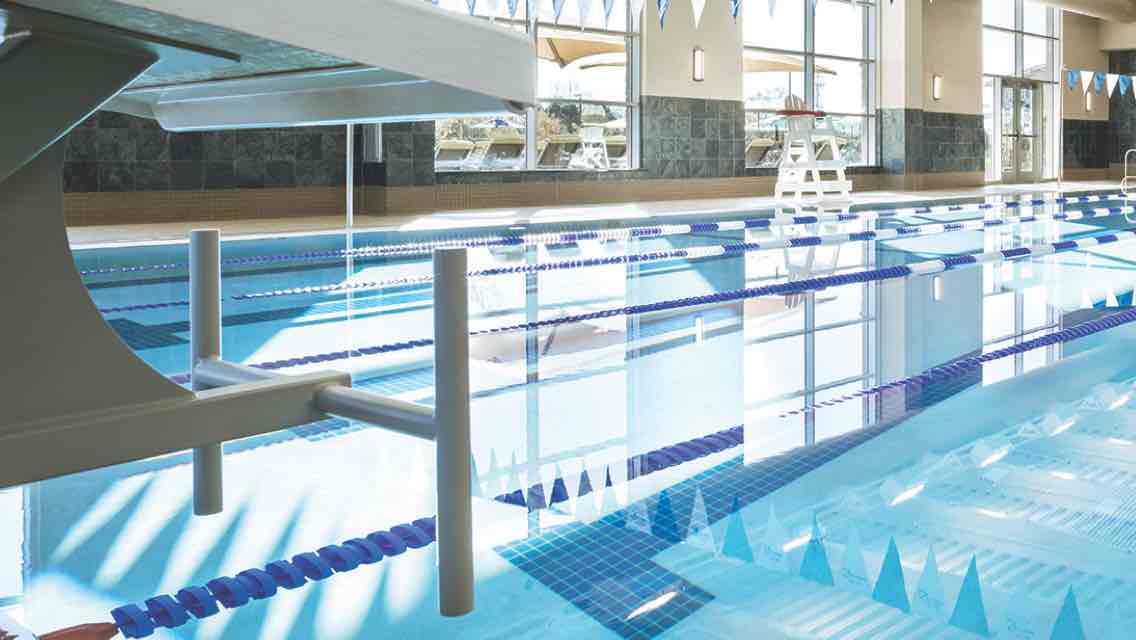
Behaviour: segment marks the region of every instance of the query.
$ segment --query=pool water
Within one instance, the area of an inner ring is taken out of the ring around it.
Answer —
[[[916,276],[477,336],[471,342],[477,604],[471,615],[448,620],[437,615],[434,544],[172,629],[158,629],[153,637],[184,638],[646,638],[981,638],[1122,637],[1136,616],[1136,427],[1135,322],[1018,352],[1013,346],[1131,309],[1136,280],[1136,242],[1118,242],[1043,256]],[[109,610],[434,514],[434,446],[345,419],[329,420],[226,444],[224,513],[194,518],[188,452],[77,474],[0,493],[0,603],[39,629],[109,619]],[[429,256],[371,250],[383,245],[508,233],[497,228],[442,232],[332,234],[236,240],[223,244],[223,357],[248,364],[276,363],[287,373],[332,368],[350,371],[357,386],[428,406],[433,402],[432,350],[426,346],[367,354],[363,348],[428,338],[432,320]],[[681,257],[470,278],[471,329],[482,329],[1087,236],[1132,227],[1123,215],[876,240],[753,251],[699,259]],[[92,299],[126,344],[151,366],[172,377],[189,368],[185,244],[76,250]],[[971,208],[782,227],[470,248],[470,270],[580,260],[995,217],[1006,211]],[[652,221],[533,225],[528,233],[641,226]],[[912,381],[928,368],[1004,349],[1006,356]],[[755,219],[777,211],[676,218],[677,223]],[[1103,206],[1089,203],[1022,208],[1039,215]],[[494,498],[519,491],[529,505]],[[351,290],[292,291],[355,283]],[[349,261],[334,252],[361,247]]]

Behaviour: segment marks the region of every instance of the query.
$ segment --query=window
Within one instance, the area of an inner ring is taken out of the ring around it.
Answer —
[[[628,0],[614,0],[610,15],[605,16],[602,2],[591,3],[583,16],[580,4],[570,0],[563,3],[557,18],[553,2],[538,3],[537,21],[530,26],[526,18],[526,2],[518,0],[516,14],[509,19],[506,2],[479,1],[475,14],[532,34],[536,42],[538,106],[521,115],[504,113],[490,116],[438,120],[435,163],[436,171],[491,171],[533,169],[602,170],[634,168],[636,146],[630,142],[638,134],[634,114],[638,95],[633,83],[637,34],[627,26],[634,24]],[[441,0],[440,7],[468,13],[467,0]]]
[[[983,84],[984,124],[986,135],[986,177],[987,181],[1028,182],[1056,176],[1058,167],[1060,72],[1058,61],[1059,24],[1057,11],[1033,0],[983,0]]]
[[[815,3],[804,0],[782,0],[771,7],[765,2],[744,2],[744,92],[746,103],[746,162],[748,167],[774,167],[778,165],[784,122],[775,112],[783,108],[788,96],[801,97],[811,108],[828,112],[840,134],[841,154],[852,165],[862,165],[874,162],[875,98],[874,94],[875,44],[875,2],[850,2],[843,0],[819,0]]]

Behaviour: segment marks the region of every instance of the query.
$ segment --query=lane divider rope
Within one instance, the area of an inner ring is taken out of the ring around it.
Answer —
[[[436,541],[436,516],[432,516],[325,547],[293,556],[291,560],[277,560],[266,565],[208,581],[204,586],[189,586],[172,595],[163,594],[145,600],[142,605],[128,604],[113,609],[110,616],[126,638],[142,638],[153,634],[156,629],[181,627],[192,619],[203,619],[217,614],[222,608],[233,609],[274,596],[281,589],[296,589],[311,581],[318,581],[402,554],[408,549],[422,548]],[[981,364],[1039,348],[1080,338],[1136,321],[1135,307],[986,354],[966,358],[930,369],[923,373],[847,396],[847,400],[883,392],[891,388],[939,383],[964,375]],[[743,445],[745,440],[745,426],[734,427],[627,458],[627,478],[633,479]],[[563,477],[558,476],[546,497],[543,483],[534,483],[526,489],[519,488],[496,496],[494,500],[535,511],[549,508],[570,499]],[[581,472],[577,496],[586,496],[594,491],[586,469]],[[609,464],[606,468],[604,488],[613,486]]]
[[[673,259],[703,259],[766,250],[813,246],[825,246],[850,242],[865,242],[913,236],[930,236],[949,233],[1007,227],[1039,222],[1062,221],[1101,218],[1136,213],[1136,206],[1087,209],[1049,214],[1025,215],[944,223],[912,225],[869,231],[794,237],[758,242],[736,243],[663,251],[487,268],[467,272],[467,277],[486,277],[648,262]],[[238,301],[353,291],[367,291],[391,287],[432,283],[432,275],[399,277],[380,281],[359,281],[336,284],[307,286],[231,295],[230,299]],[[148,303],[100,308],[101,313],[117,313],[189,306],[188,299],[162,303]]]
[[[913,276],[931,275],[954,269],[985,264],[994,264],[1026,258],[1068,252],[1105,244],[1136,240],[1136,229],[1127,229],[1101,235],[1055,242],[1037,243],[1031,246],[991,251],[979,254],[954,256],[889,267],[817,277],[756,287],[601,310],[471,331],[469,336],[476,337],[519,331],[537,330],[553,326],[630,315],[635,315],[712,304],[717,304],[773,295],[799,294],[838,286],[888,280]],[[431,346],[435,342],[430,337],[304,356],[249,365],[256,368],[275,370]],[[183,384],[189,381],[188,373],[168,377],[173,382]]]
[[[765,228],[825,222],[867,221],[906,215],[976,211],[991,211],[1032,206],[1084,203],[1126,199],[1122,194],[1064,196],[991,203],[913,207],[832,214],[820,214],[793,216],[780,216],[739,221],[660,225],[614,229],[591,230],[443,240],[363,247],[351,250],[341,249],[297,253],[226,258],[221,261],[223,266],[312,261],[344,258],[348,255],[363,258],[428,254],[435,248],[458,247],[475,248],[501,246],[520,246],[542,244],[562,244],[588,240],[609,241],[757,228]],[[86,276],[154,271],[182,270],[188,267],[183,263],[100,268],[80,270],[80,275]]]

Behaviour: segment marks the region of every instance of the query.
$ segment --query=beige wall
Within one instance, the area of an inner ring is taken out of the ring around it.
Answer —
[[[1101,50],[1102,29],[1110,25],[1094,18],[1069,12],[1062,12],[1062,60],[1064,69],[1089,70],[1103,73],[1108,71],[1108,54]],[[1079,84],[1077,89],[1069,90],[1062,76],[1063,118],[1078,120],[1109,120],[1109,101],[1105,95],[1094,96],[1092,112],[1086,111],[1084,95]]]
[[[645,95],[732,100],[739,101],[743,100],[742,77],[742,16],[735,20],[731,17],[724,0],[707,0],[699,27],[694,27],[692,0],[671,0],[664,29],[660,29],[657,6],[653,0],[648,0],[645,4],[642,28],[641,92]],[[706,68],[705,81],[697,82],[692,81],[692,52],[695,45],[705,49]]]
[[[922,47],[923,51],[923,75],[920,81],[924,108],[928,111],[964,114],[982,114],[982,11],[981,0],[952,0],[923,5]],[[943,98],[937,102],[931,98],[931,79],[934,74],[943,75]]]
[[[982,62],[981,0],[953,0],[949,2],[926,3],[921,0],[899,0],[893,3],[880,3],[880,57],[878,82],[881,108],[903,108],[964,114],[981,114]],[[944,77],[943,97],[938,101],[932,100],[931,79],[935,73]]]
[[[1100,21],[1100,48],[1106,50],[1125,50],[1136,49],[1136,23],[1124,23]]]

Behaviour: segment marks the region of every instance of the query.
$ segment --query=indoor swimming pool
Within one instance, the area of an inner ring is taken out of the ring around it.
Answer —
[[[0,492],[0,605],[42,629],[112,618],[129,637],[267,639],[405,638],[1123,638],[1136,618],[1136,364],[1128,360],[1136,348],[1136,209],[1114,192],[882,204],[848,209],[786,209],[599,221],[562,221],[443,230],[422,228],[233,239],[222,244],[223,358],[289,374],[332,368],[351,372],[355,386],[423,405],[433,404],[431,247],[469,246],[476,609],[460,619],[437,615],[434,531],[434,445],[346,420],[332,419],[226,444],[224,513],[195,518],[189,453],[94,470]],[[185,243],[75,248],[75,260],[93,301],[122,340],[148,365],[184,384],[189,366],[187,251]]]

